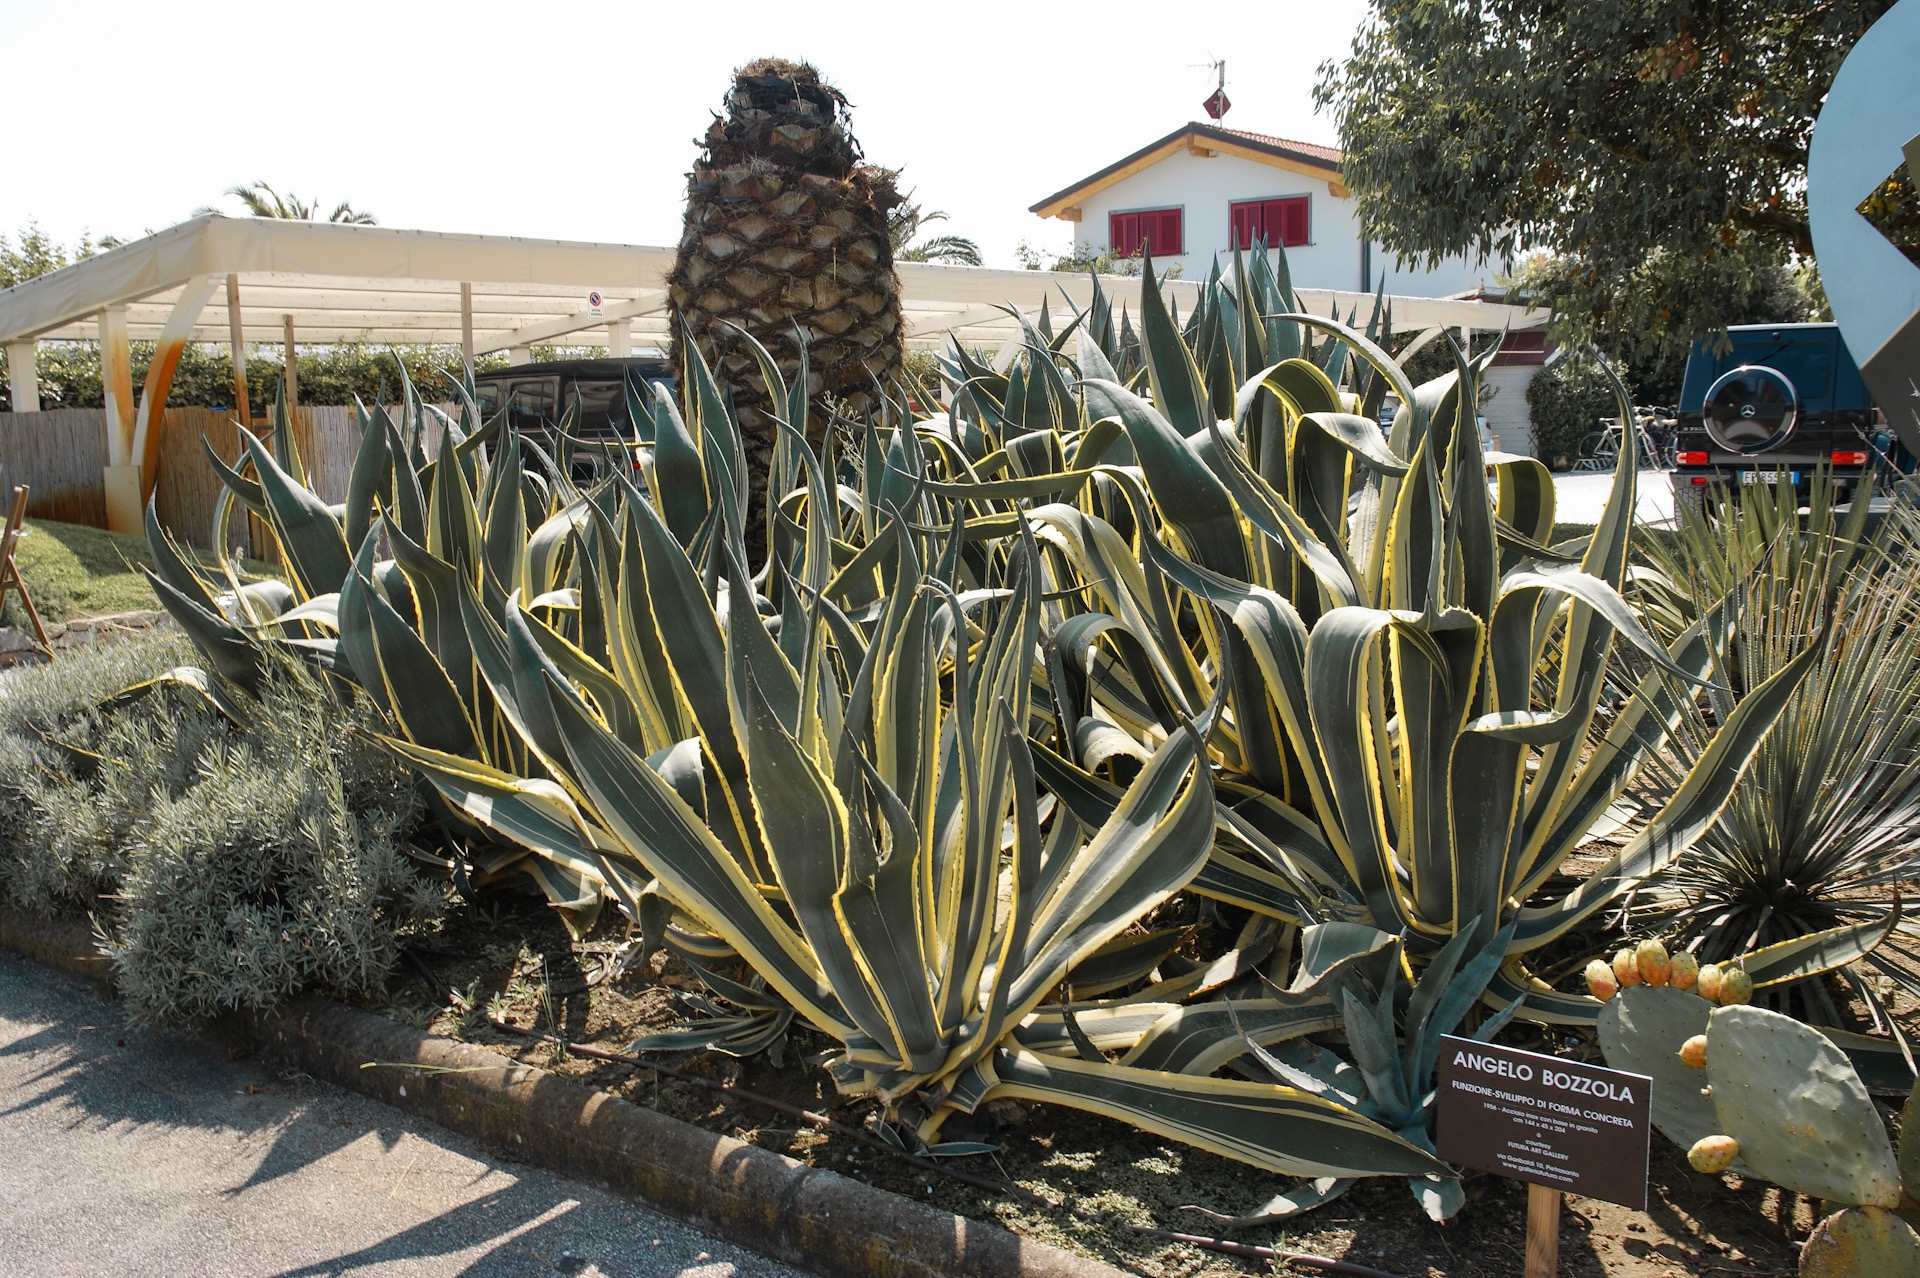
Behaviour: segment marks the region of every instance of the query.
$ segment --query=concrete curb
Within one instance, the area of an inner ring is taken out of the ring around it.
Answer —
[[[230,1017],[217,1030],[317,1078],[402,1108],[522,1161],[588,1180],[754,1250],[829,1278],[1124,1278],[1123,1271],[1011,1233],[995,1225],[963,1218],[672,1118],[472,1045],[434,1036],[328,1000],[305,997],[265,1015]],[[85,924],[62,920],[38,920],[0,908],[0,946],[98,985],[111,986],[112,972]]]

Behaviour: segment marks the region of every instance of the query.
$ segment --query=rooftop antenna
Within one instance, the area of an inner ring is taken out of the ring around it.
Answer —
[[[1216,122],[1222,119],[1231,107],[1231,103],[1224,90],[1225,70],[1225,59],[1212,59],[1208,64],[1190,64],[1196,66],[1204,66],[1216,73],[1216,87],[1213,93],[1203,102],[1203,106],[1210,118]]]

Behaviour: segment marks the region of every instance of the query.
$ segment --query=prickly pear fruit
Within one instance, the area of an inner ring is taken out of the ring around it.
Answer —
[[[1720,983],[1718,1002],[1723,1006],[1727,1006],[1750,1003],[1754,992],[1754,985],[1752,979],[1744,970],[1737,968],[1729,968],[1723,972]]]
[[[1671,956],[1668,984],[1672,988],[1684,990],[1693,989],[1701,968],[1697,959],[1692,953],[1683,951]]]
[[[1656,939],[1649,939],[1640,943],[1635,953],[1636,965],[1643,983],[1653,986],[1664,986],[1668,983],[1670,971],[1670,958],[1666,947]]]
[[[1617,952],[1612,961],[1613,972],[1620,988],[1629,988],[1642,983],[1635,951],[1623,948]]]
[[[1703,1033],[1688,1038],[1682,1045],[1677,1054],[1684,1064],[1693,1069],[1700,1070],[1705,1068],[1707,1039]]]
[[[1701,967],[1698,972],[1694,988],[1696,993],[1709,1002],[1718,1003],[1723,976],[1721,968],[1716,964],[1709,963]]]
[[[1612,968],[1606,961],[1595,959],[1588,964],[1584,974],[1592,995],[1603,1001],[1611,999],[1620,989]]]
[[[1690,1148],[1687,1155],[1690,1165],[1697,1171],[1708,1174],[1717,1174],[1726,1170],[1739,1155],[1739,1144],[1733,1137],[1722,1134],[1703,1137]]]

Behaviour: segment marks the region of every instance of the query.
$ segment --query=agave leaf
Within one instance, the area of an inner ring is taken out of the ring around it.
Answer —
[[[1094,1064],[1013,1049],[996,1052],[991,1065],[997,1081],[984,1096],[1006,1095],[1066,1105],[1112,1118],[1271,1171],[1295,1176],[1453,1175],[1436,1157],[1345,1107],[1298,1090],[1246,1082]]]
[[[242,429],[240,436],[256,468],[272,529],[302,594],[307,597],[339,590],[347,575],[352,559],[340,525],[327,505],[285,471],[251,433]]]

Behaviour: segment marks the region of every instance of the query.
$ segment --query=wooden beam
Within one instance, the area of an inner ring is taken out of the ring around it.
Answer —
[[[289,418],[298,401],[297,388],[297,370],[294,319],[291,314],[283,315],[285,352],[284,363],[285,386],[284,393],[285,405],[289,414]]]
[[[1348,198],[1351,194],[1350,190],[1343,182],[1331,181],[1327,184],[1330,195],[1336,198]]]
[[[1055,216],[1060,220],[1076,224],[1082,221],[1083,211],[1079,206],[1068,206],[1059,211]]]
[[[1187,154],[1201,158],[1211,158],[1218,154],[1217,151],[1195,140],[1189,139],[1186,145]]]

